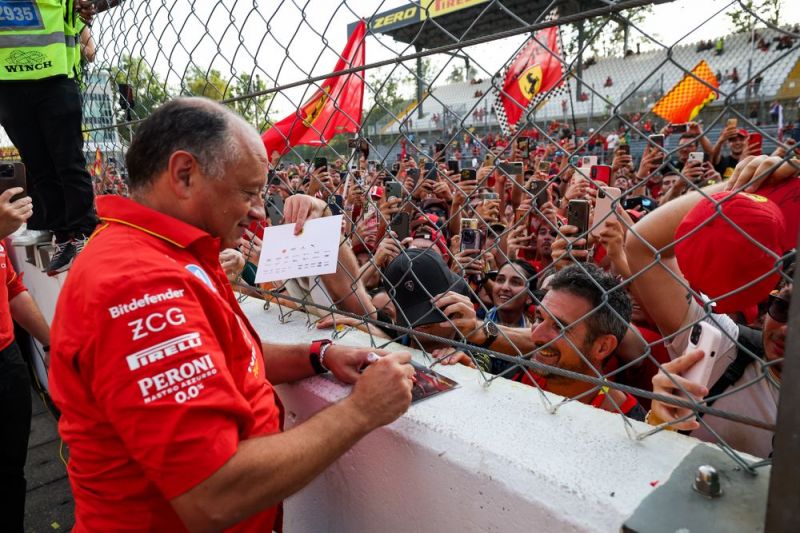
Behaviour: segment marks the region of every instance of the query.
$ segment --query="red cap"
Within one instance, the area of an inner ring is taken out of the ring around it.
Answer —
[[[745,137],[745,138],[749,137],[749,133],[746,129],[742,128],[739,128],[737,131],[738,136]]]
[[[681,271],[694,290],[701,292],[716,301],[715,312],[725,313],[743,310],[765,299],[778,282],[779,274],[775,267],[779,259],[761,248],[755,241],[778,256],[783,253],[782,240],[785,230],[784,217],[776,204],[762,196],[744,193],[720,192],[710,196],[714,201],[704,198],[684,217],[675,234],[675,241],[687,236],[675,245],[675,254]],[[747,287],[719,300],[717,298],[746,285]],[[770,272],[767,277],[751,285],[757,279]],[[719,210],[727,219],[720,215]]]

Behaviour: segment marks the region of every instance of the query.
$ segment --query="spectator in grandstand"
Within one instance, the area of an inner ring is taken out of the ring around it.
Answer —
[[[16,273],[6,250],[6,237],[15,232],[32,214],[32,199],[27,195],[12,201],[13,197],[24,193],[23,188],[13,187],[0,193],[0,286],[2,290],[0,297],[0,436],[0,480],[0,513],[5,531],[24,531],[26,485],[25,470],[31,421],[31,385],[28,369],[14,335],[14,321],[43,345],[45,353],[44,364],[48,365],[50,338],[49,327],[38,307],[22,282],[22,278]]]
[[[310,345],[263,345],[239,307],[218,261],[220,247],[234,247],[251,221],[265,218],[261,194],[267,177],[267,155],[257,131],[230,110],[210,100],[178,98],[163,105],[139,124],[127,154],[133,200],[109,196],[98,199],[98,210],[105,223],[77,261],[63,287],[53,323],[53,349],[50,378],[51,394],[61,413],[60,432],[70,449],[69,471],[75,500],[76,529],[117,530],[129,527],[132,515],[139,524],[169,530],[221,530],[235,525],[254,530],[278,530],[279,501],[306,484],[368,432],[401,416],[410,403],[412,370],[407,353],[394,353],[374,360],[369,351],[317,341]],[[352,395],[285,433],[281,433],[281,411],[271,384],[307,378],[330,369],[341,380],[355,383]],[[287,200],[284,215],[298,233],[307,219],[321,217],[328,209],[322,200],[296,194]]]
[[[715,54],[718,56],[723,54],[724,52],[724,37],[720,37],[716,39],[715,48]]]
[[[698,193],[691,193],[657,210],[635,225],[626,237],[626,251],[633,278],[633,289],[663,336],[671,339],[667,345],[672,363],[664,368],[688,392],[697,399],[718,394],[730,388],[738,391],[716,401],[714,408],[774,423],[777,410],[781,363],[785,346],[788,303],[793,288],[787,277],[782,277],[778,287],[769,297],[769,309],[762,332],[735,324],[728,316],[704,311],[703,307],[687,294],[687,282],[676,278],[671,244],[682,221],[706,197]],[[691,430],[693,435],[704,440],[714,441],[713,435],[706,426],[710,427],[733,448],[762,457],[768,457],[772,451],[772,432],[736,423],[718,417],[704,416],[702,425],[694,418],[673,425],[678,429]],[[680,376],[705,355],[698,351],[685,353],[694,324],[704,321],[722,330],[722,337],[709,381],[705,383],[694,383]],[[797,178],[798,168],[775,157],[759,156],[747,160],[737,167],[727,188],[735,189],[745,185],[757,187],[753,180],[762,178],[763,169],[773,169],[767,181],[777,182]],[[674,422],[691,412],[654,401],[651,423]],[[653,381],[655,392],[678,397],[674,383],[662,372]],[[731,262],[729,272],[713,272],[717,279],[734,280],[741,266]],[[719,184],[705,189],[706,195],[722,190],[723,185]],[[737,223],[747,231],[746,219],[742,218]],[[752,207],[757,208],[762,200],[752,199]],[[798,228],[788,228],[789,232],[796,236]],[[653,250],[659,250],[659,261],[655,260]],[[763,373],[762,366],[765,362],[770,364]],[[708,239],[718,238],[709,232]]]
[[[548,290],[537,307],[528,342],[509,345],[508,339],[519,334],[520,328],[508,328],[486,321],[481,326],[469,313],[468,300],[450,293],[438,299],[435,304],[448,316],[452,313],[459,318],[456,323],[472,344],[512,355],[520,354],[552,369],[568,370],[595,378],[597,372],[606,373],[614,352],[628,331],[631,312],[630,300],[616,278],[591,263],[580,266],[574,265],[561,270],[551,279]],[[600,388],[584,381],[564,376],[547,368],[514,371],[509,378],[531,385],[537,385],[547,391],[613,412],[621,412],[632,419],[643,420],[646,412],[632,395],[606,387]],[[473,364],[468,355],[450,348],[444,348],[433,353],[446,364]]]
[[[613,81],[611,76],[609,75],[605,81],[604,86],[605,87],[609,87],[613,86]]]

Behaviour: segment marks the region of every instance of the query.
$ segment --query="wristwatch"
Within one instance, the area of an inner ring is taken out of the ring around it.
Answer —
[[[332,343],[332,341],[328,339],[323,339],[319,340],[316,340],[311,343],[309,354],[310,363],[316,374],[322,374],[326,373],[330,370],[324,366],[324,354]]]
[[[484,320],[482,327],[482,331],[485,338],[484,342],[478,346],[482,348],[489,348],[497,338],[499,335],[499,329],[497,325],[490,320]]]

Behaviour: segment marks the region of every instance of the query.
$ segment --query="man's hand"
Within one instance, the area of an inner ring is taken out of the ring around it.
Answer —
[[[702,181],[705,169],[702,161],[694,160],[688,160],[684,166],[682,172],[685,178],[691,181],[692,183],[697,184]]]
[[[452,291],[437,296],[432,303],[447,317],[449,322],[458,329],[459,332],[466,337],[475,332],[478,326],[478,322],[474,306],[468,297]]]
[[[80,18],[89,26],[92,22],[93,18],[96,13],[96,9],[95,4],[92,0],[76,0],[74,7]]]
[[[243,236],[239,241],[239,247],[246,261],[256,264],[258,263],[261,254],[262,244],[262,240],[254,233],[247,229],[246,228]]]
[[[12,203],[10,198],[25,191],[19,187],[14,187],[3,192],[0,196],[0,240],[15,232],[23,223],[29,219],[32,214],[32,199],[28,196],[16,200]]]
[[[477,368],[477,367],[471,357],[464,352],[451,347],[434,349],[430,354],[436,359],[436,363],[444,365],[450,365],[461,364],[473,368]]]
[[[704,398],[708,393],[708,389],[703,385],[679,376],[703,358],[704,354],[703,350],[693,350],[661,366],[661,370],[652,379],[654,393],[686,401],[687,399],[673,383],[673,379],[687,392],[697,399]],[[692,414],[691,409],[669,405],[653,400],[651,407],[652,412],[663,422],[671,422]],[[690,418],[680,423],[670,424],[671,428],[678,430],[693,430],[699,428],[700,424],[695,418]],[[667,374],[671,374],[672,380]]]
[[[530,245],[531,236],[527,236],[526,229],[524,225],[520,225],[513,230],[508,237],[506,246],[508,258],[511,260],[515,260],[520,258],[520,251],[524,249],[528,249]]]
[[[648,177],[662,164],[664,157],[664,153],[657,147],[648,145],[645,148],[636,177],[643,179]]]
[[[403,245],[407,245],[412,240],[409,238],[405,239],[402,243],[398,244],[396,240],[397,235],[393,232],[390,232],[391,236],[395,236],[395,239],[385,237],[379,244],[374,254],[374,263],[379,268],[384,268],[401,253],[401,249]]]
[[[763,185],[774,184],[797,176],[800,172],[800,162],[796,160],[784,161],[779,157],[761,155],[742,159],[737,165],[731,177],[726,184],[725,190],[730,191],[743,189],[743,192],[755,193]]]
[[[221,266],[229,281],[235,280],[243,269],[245,264],[245,259],[240,251],[229,248],[221,251],[219,255],[219,259]]]
[[[551,255],[555,269],[560,270],[572,264],[576,261],[586,262],[589,257],[589,251],[585,249],[573,249],[568,254],[567,249],[570,243],[574,246],[586,246],[587,242],[585,237],[576,240],[573,236],[578,232],[578,227],[570,225],[564,225],[559,228],[559,236],[553,242],[551,246]]]
[[[348,397],[347,401],[353,402],[358,412],[363,415],[367,426],[372,429],[391,423],[408,410],[412,397],[414,369],[409,363],[411,359],[410,353],[403,351],[397,351],[380,358],[366,368],[355,384],[352,394]]]
[[[306,195],[292,195],[287,198],[284,205],[284,223],[295,223],[294,235],[298,235],[302,232],[304,224],[308,220],[322,217],[328,205],[323,200]]]
[[[389,350],[383,350],[366,347],[358,347],[335,344],[331,344],[325,353],[323,364],[336,378],[344,383],[353,384],[357,382],[362,376],[364,369],[374,362],[368,354],[374,353],[380,356],[385,356],[391,353]],[[347,317],[336,316],[334,321],[338,324],[344,324]],[[318,323],[317,328],[325,327]],[[356,321],[359,326],[364,323]]]
[[[379,223],[388,225],[391,221],[396,213],[398,213],[401,209],[401,198],[391,197],[384,202],[381,202],[379,207],[381,219]]]
[[[475,258],[481,254],[481,250],[475,249],[465,249],[454,254],[451,266],[451,270],[457,274],[463,276],[483,274],[484,270],[484,265],[483,260]]]

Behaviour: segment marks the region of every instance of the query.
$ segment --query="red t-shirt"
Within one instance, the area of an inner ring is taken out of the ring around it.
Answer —
[[[19,294],[27,290],[22,281],[22,277],[16,273],[6,251],[6,242],[0,242],[0,350],[7,348],[14,340],[14,327],[11,315],[9,303]]]
[[[280,431],[281,409],[271,384],[266,380],[260,340],[238,305],[218,260],[220,242],[201,230],[120,196],[97,197],[97,210],[102,222],[72,267],[59,298],[52,327],[50,382],[52,398],[61,412],[59,431],[71,451],[68,469],[75,502],[75,532],[139,530],[185,531],[169,502],[214,474],[232,457],[243,440]],[[273,531],[278,507],[272,507],[240,523],[233,531]]]

